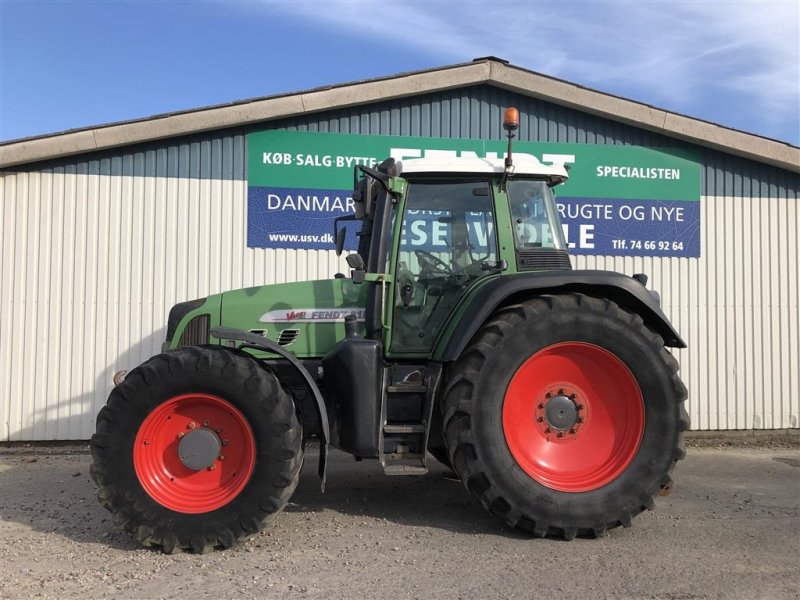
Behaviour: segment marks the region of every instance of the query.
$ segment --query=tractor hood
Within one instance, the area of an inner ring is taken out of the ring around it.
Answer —
[[[344,322],[345,316],[355,314],[363,331],[366,286],[353,284],[349,278],[334,279],[260,286],[226,292],[221,295],[220,325],[260,334],[272,341],[286,347],[299,357],[306,358],[322,357],[345,335]]]

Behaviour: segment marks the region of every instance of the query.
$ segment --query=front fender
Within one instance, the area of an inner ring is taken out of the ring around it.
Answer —
[[[501,276],[490,278],[473,294],[465,298],[445,328],[445,333],[434,352],[434,360],[452,361],[458,358],[473,336],[492,313],[499,308],[539,295],[575,292],[601,298],[607,298],[641,316],[646,325],[662,336],[667,347],[685,348],[686,344],[661,309],[655,297],[638,281],[624,274],[608,271],[582,271],[564,270],[560,271],[544,271]]]
[[[270,341],[259,335],[232,328],[216,327],[209,330],[212,336],[220,340],[230,340],[243,342],[240,348],[251,348],[263,350],[279,355],[288,361],[299,373],[305,381],[316,402],[322,433],[320,444],[320,455],[318,472],[321,480],[321,487],[324,492],[326,476],[328,444],[330,439],[330,431],[327,410],[319,388],[311,375],[301,362],[290,352],[276,343]]]

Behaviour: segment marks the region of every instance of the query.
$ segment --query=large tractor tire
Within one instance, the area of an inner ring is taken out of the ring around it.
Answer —
[[[141,544],[162,548],[166,553],[184,549],[200,553],[219,547],[230,547],[240,539],[261,530],[269,519],[284,508],[297,484],[302,461],[302,429],[297,418],[293,401],[274,374],[245,353],[220,347],[185,347],[155,356],[132,371],[113,391],[97,418],[97,431],[91,441],[93,460],[91,474],[99,489],[100,503],[112,513],[116,524],[133,533]]]
[[[433,408],[431,419],[428,447],[428,452],[439,462],[452,471],[452,467],[448,451],[444,441],[443,421],[442,417],[441,404],[437,403]]]
[[[611,301],[578,294],[543,296],[500,310],[482,326],[448,374],[443,401],[446,443],[454,469],[467,488],[487,510],[510,524],[539,536],[551,535],[571,539],[578,535],[600,536],[617,525],[629,526],[633,517],[654,505],[654,497],[671,489],[671,471],[685,453],[682,439],[689,422],[683,403],[688,394],[677,373],[679,363],[665,350],[663,339],[644,324],[641,318]]]

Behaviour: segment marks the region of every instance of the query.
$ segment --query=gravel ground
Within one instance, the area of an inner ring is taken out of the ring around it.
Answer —
[[[108,514],[97,504],[85,447],[0,448],[0,598],[225,598],[237,597],[306,598],[622,598],[695,599],[704,598],[800,598],[800,453],[797,449],[693,448],[678,468],[676,492],[658,500],[656,510],[636,518],[632,529],[617,529],[599,540],[579,539],[569,542],[534,539],[504,526],[473,503],[459,482],[438,463],[426,477],[386,478],[373,460],[356,463],[343,454],[333,453],[326,494],[319,494],[315,457],[309,454],[299,487],[286,511],[264,532],[231,550],[203,555],[167,555],[139,548],[132,538],[114,527]]]

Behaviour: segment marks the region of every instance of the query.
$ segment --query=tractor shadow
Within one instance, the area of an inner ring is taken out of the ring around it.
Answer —
[[[118,528],[113,522],[111,515],[97,502],[96,487],[89,477],[90,457],[87,444],[76,443],[69,446],[39,448],[31,447],[0,450],[0,522],[13,525],[6,535],[13,535],[13,529],[20,526],[50,536],[60,536],[80,544],[98,544],[116,550],[131,551],[140,547],[132,536]]]
[[[426,476],[386,477],[377,461],[356,462],[348,455],[335,451],[331,453],[325,494],[321,492],[317,469],[318,451],[309,450],[299,484],[284,512],[289,513],[336,513],[355,519],[379,519],[409,527],[424,527],[464,534],[494,535],[512,539],[531,539],[527,533],[511,528],[487,513],[475,502],[450,470],[430,458],[430,471]],[[86,443],[77,443],[67,446],[0,448],[0,521],[12,528],[5,534],[14,537],[14,528],[28,529],[47,536],[59,536],[79,544],[95,544],[123,552],[142,550],[133,536],[117,527],[109,513],[97,502],[96,487],[89,477],[90,457]]]
[[[423,476],[385,476],[378,460],[365,460],[357,462],[349,455],[333,450],[329,454],[328,471],[325,492],[320,492],[320,482],[317,472],[319,452],[315,449],[307,449],[299,485],[284,512],[293,513],[313,513],[331,511],[357,518],[383,519],[406,526],[442,529],[455,533],[496,535],[516,539],[532,539],[529,534],[510,527],[488,513],[473,499],[453,472],[429,456],[428,463],[429,473]]]

